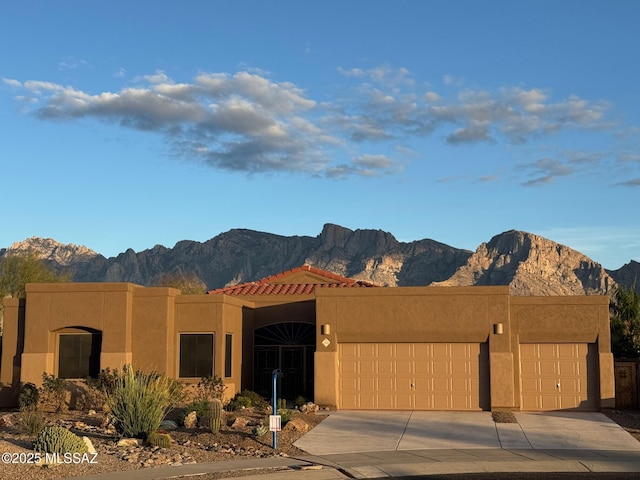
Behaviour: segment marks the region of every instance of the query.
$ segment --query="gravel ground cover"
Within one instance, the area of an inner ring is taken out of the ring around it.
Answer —
[[[161,448],[144,445],[121,447],[116,445],[118,439],[111,427],[106,426],[106,417],[99,413],[91,415],[85,412],[47,413],[48,423],[64,426],[80,436],[88,436],[98,453],[92,464],[87,461],[54,465],[39,465],[24,462],[31,460],[27,456],[33,455],[32,438],[20,432],[17,412],[0,412],[0,453],[5,454],[0,470],[0,480],[43,480],[69,478],[85,475],[170,465],[235,460],[276,456],[297,456],[306,454],[292,445],[295,441],[325,418],[323,414],[293,412],[292,420],[278,435],[278,451],[271,449],[271,432],[259,438],[252,435],[253,426],[264,418],[265,411],[249,408],[242,411],[228,414],[227,423],[218,434],[212,434],[206,427],[188,429],[182,428],[170,432],[173,442],[169,448]],[[620,425],[640,442],[640,411],[611,409],[602,411],[607,416]],[[213,473],[198,478],[211,480],[266,473],[274,473],[282,469],[266,468],[246,471]],[[515,418],[507,412],[501,412],[493,416],[495,421],[510,423]],[[7,457],[11,462],[5,463]]]
[[[274,451],[271,445],[271,432],[257,438],[253,433],[253,429],[266,415],[265,411],[249,408],[228,414],[227,423],[218,434],[212,434],[206,427],[182,428],[169,432],[173,441],[169,448],[152,447],[143,443],[137,446],[117,446],[118,438],[111,426],[106,426],[106,417],[101,414],[91,414],[74,411],[56,414],[52,413],[47,414],[48,423],[64,426],[80,436],[88,436],[97,452],[95,459],[88,458],[66,464],[48,465],[36,465],[32,445],[33,438],[21,433],[17,412],[0,412],[0,453],[4,454],[0,468],[0,480],[44,480],[65,478],[116,471],[123,471],[161,466],[270,457],[305,455],[302,451],[292,445],[295,441],[325,418],[323,414],[293,412],[291,420],[278,435],[278,450]],[[257,471],[245,472],[242,474],[274,472],[273,468]],[[223,478],[235,475],[230,472],[228,475],[214,474],[210,478]]]

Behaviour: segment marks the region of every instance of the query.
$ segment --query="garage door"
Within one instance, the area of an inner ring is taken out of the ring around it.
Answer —
[[[523,410],[552,410],[569,409],[592,410],[598,409],[596,405],[598,377],[596,355],[596,349],[594,344],[520,344],[521,366],[521,384],[522,406]]]
[[[349,409],[426,409],[449,410],[477,410],[488,407],[488,351],[486,344],[404,343],[346,343],[339,346],[340,381],[339,386],[340,408]]]

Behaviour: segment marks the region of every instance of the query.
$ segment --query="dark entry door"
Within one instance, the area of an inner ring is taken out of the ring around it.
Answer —
[[[277,397],[291,399],[301,395],[307,399],[312,399],[313,393],[313,356],[315,349],[315,325],[290,322],[267,326],[257,329],[254,334],[254,390],[264,396],[271,397],[272,393],[272,372],[276,369],[281,369],[283,375],[278,382],[279,389]]]

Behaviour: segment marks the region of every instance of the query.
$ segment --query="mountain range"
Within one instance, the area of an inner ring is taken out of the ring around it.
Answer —
[[[608,270],[578,251],[531,233],[513,230],[498,234],[472,252],[428,239],[400,243],[390,232],[365,229],[352,230],[333,224],[326,224],[318,236],[284,236],[244,229],[233,229],[204,242],[184,240],[169,248],[160,245],[138,252],[129,249],[115,257],[107,258],[83,246],[60,243],[52,239],[32,237],[0,250],[0,256],[27,250],[35,251],[54,271],[68,271],[75,282],[131,282],[142,285],[154,285],[167,273],[195,274],[211,289],[260,279],[304,264],[308,264],[344,276],[385,286],[464,285],[509,285],[513,295],[562,295],[609,294],[617,285],[632,286],[640,275],[640,263],[633,261],[616,270]]]

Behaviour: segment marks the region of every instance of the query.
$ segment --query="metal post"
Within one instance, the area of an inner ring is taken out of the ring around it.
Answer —
[[[277,369],[272,372],[273,400],[272,406],[273,405],[272,415],[277,415],[277,379],[281,374],[281,369]],[[272,431],[272,441],[273,449],[276,450],[277,448],[277,431]]]

